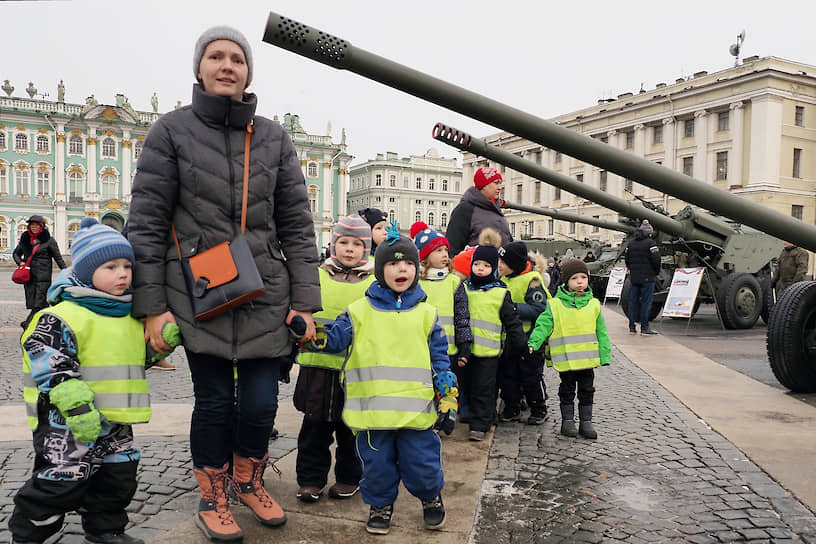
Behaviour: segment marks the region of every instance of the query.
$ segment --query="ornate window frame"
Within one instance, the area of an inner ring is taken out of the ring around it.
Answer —
[[[13,164],[14,180],[14,194],[25,198],[31,196],[31,164],[20,159]],[[26,182],[26,192],[20,192],[20,177],[22,172],[25,172]]]
[[[45,155],[50,154],[51,150],[51,146],[50,137],[47,133],[39,133],[34,137],[35,141],[35,153]],[[43,144],[41,147],[41,143]]]
[[[119,143],[115,137],[111,135],[104,135],[100,143],[99,148],[100,158],[103,159],[118,160],[118,151]],[[108,154],[108,150],[112,151],[112,154]]]
[[[21,154],[25,153],[26,154],[30,152],[30,136],[27,132],[23,131],[16,131],[14,137],[14,152]],[[19,146],[19,142],[23,142],[25,144],[23,146]]]
[[[33,188],[36,196],[43,199],[47,199],[51,197],[53,190],[52,184],[53,182],[53,177],[51,174],[54,169],[53,165],[44,161],[39,161],[32,166],[35,173],[34,178],[35,178]],[[41,183],[45,183],[46,192],[41,192]]]
[[[309,160],[306,165],[306,169],[307,177],[314,179],[318,178],[319,172],[318,165],[317,161],[313,160]]]
[[[85,157],[87,146],[86,138],[83,134],[79,133],[71,133],[67,140],[66,156],[72,156]],[[72,151],[72,146],[77,142],[81,147],[81,152]]]

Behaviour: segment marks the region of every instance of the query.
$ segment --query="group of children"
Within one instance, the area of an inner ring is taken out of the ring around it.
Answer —
[[[562,284],[553,296],[522,242],[471,247],[451,259],[446,238],[424,224],[413,225],[410,238],[401,235],[382,212],[371,208],[341,219],[333,232],[330,255],[319,269],[323,310],[315,315],[318,337],[302,346],[293,404],[304,414],[299,434],[296,468],[299,500],[317,502],[325,489],[332,460],[329,447],[336,440],[335,483],[327,490],[330,497],[343,500],[359,492],[370,507],[367,532],[388,534],[400,481],[421,502],[425,527],[439,530],[447,519],[441,493],[444,484],[439,431],[451,434],[456,419],[469,424],[469,440],[481,441],[496,421],[520,421],[522,397],[531,408],[527,424],[540,425],[547,415],[543,371],[545,361],[560,371],[561,434],[597,438],[592,422],[593,368],[610,362],[610,343],[597,300],[591,295],[585,263],[573,258],[561,264]],[[26,406],[35,446],[35,472],[17,494],[10,524],[14,543],[43,542],[61,528],[66,511],[79,510],[88,543],[138,544],[142,541],[125,534],[126,508],[135,493],[139,452],[133,448],[132,424],[149,421],[150,409],[145,370],[145,344],[142,323],[130,316],[133,251],[124,236],[87,218],[74,239],[72,267],[62,272],[49,291],[49,307],[32,320],[22,337]],[[573,420],[576,386],[579,402],[579,428]],[[500,391],[504,406],[500,414],[495,410]]]

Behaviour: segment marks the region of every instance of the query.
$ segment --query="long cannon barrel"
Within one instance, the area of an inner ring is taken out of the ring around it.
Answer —
[[[488,144],[482,139],[476,138],[469,134],[438,122],[432,130],[432,136],[437,140],[457,148],[492,160],[573,194],[584,198],[609,209],[613,210],[626,217],[649,220],[653,226],[659,230],[687,240],[698,240],[719,245],[723,243],[723,236],[697,229],[690,222],[682,223],[632,201],[623,199],[559,173],[535,164],[516,155]]]
[[[554,209],[537,207],[524,205],[502,201],[502,207],[537,214],[548,216],[563,221],[579,223],[596,226],[601,228],[629,233],[635,232],[636,227],[618,222],[613,222]]]
[[[547,147],[600,167],[652,188],[816,252],[816,227],[743,198],[693,179],[685,175],[522,111],[353,46],[350,42],[270,11],[263,41],[338,69],[347,70],[488,124]]]

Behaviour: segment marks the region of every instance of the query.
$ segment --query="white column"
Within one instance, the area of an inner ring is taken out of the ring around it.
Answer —
[[[131,189],[131,170],[133,158],[133,143],[131,139],[131,133],[127,130],[123,130],[121,157],[122,171],[121,173],[122,201],[129,202],[129,198]]]
[[[704,110],[699,110],[694,113],[695,123],[694,131],[695,135],[696,149],[694,164],[694,177],[697,179],[706,183],[710,183],[709,174],[709,162],[707,154],[709,113]]]
[[[67,200],[66,196],[65,161],[65,155],[66,135],[64,131],[64,124],[57,124],[57,128],[55,136],[55,198],[57,201],[62,200]]]
[[[346,197],[350,180],[350,176],[347,168],[348,166],[347,162],[344,161],[340,163],[340,167],[338,171],[338,190],[340,194],[339,203],[338,216],[345,216],[348,214],[347,209],[347,199]],[[399,188],[400,179],[398,175],[397,183]],[[452,184],[453,180],[448,181]]]
[[[662,120],[663,126],[664,154],[663,166],[677,171],[676,156],[676,125],[674,117],[670,117]]]
[[[97,174],[96,170],[97,158],[97,146],[96,127],[88,127],[88,134],[86,151],[88,170],[86,191],[92,195],[91,200],[96,201],[97,185]]]
[[[731,132],[732,144],[728,159],[728,172],[727,176],[729,185],[743,185],[742,173],[743,159],[745,152],[743,148],[744,144],[744,114],[743,101],[730,104],[731,117],[730,132]]]
[[[326,218],[333,218],[332,193],[332,185],[333,181],[332,168],[332,162],[323,162],[323,181],[321,190],[322,192],[322,217],[325,221]]]
[[[620,195],[620,188],[622,185],[620,176],[617,175],[612,172],[607,170],[607,188],[606,192],[613,195]],[[620,133],[615,130],[607,132],[608,141],[608,145],[620,149],[625,148],[625,133]],[[600,188],[600,170],[598,173],[598,183],[597,188]]]
[[[646,140],[647,132],[645,124],[638,124],[634,126],[635,135],[634,148],[634,152],[637,156],[642,158],[645,157],[646,151]],[[633,183],[632,191],[636,194],[640,194],[648,196],[648,189],[641,185]],[[616,194],[619,196],[625,198],[625,195],[623,189],[623,182],[621,182],[619,193]]]
[[[774,96],[767,95],[751,99],[750,158],[748,180],[748,186],[766,184],[779,185],[782,117],[782,98]]]

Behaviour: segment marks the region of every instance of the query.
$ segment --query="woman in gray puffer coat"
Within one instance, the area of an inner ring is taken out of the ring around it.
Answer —
[[[161,337],[162,327],[169,322],[178,322],[192,375],[195,397],[190,440],[194,471],[203,495],[196,522],[208,537],[218,540],[239,540],[242,534],[230,512],[223,489],[231,466],[240,501],[250,506],[259,522],[271,526],[283,524],[287,518],[278,504],[265,492],[261,478],[268,455],[268,440],[276,416],[279,367],[293,349],[287,326],[296,314],[305,319],[308,329],[303,338],[314,338],[313,312],[321,308],[314,229],[299,159],[290,138],[279,124],[255,115],[257,96],[244,91],[252,79],[252,54],[245,36],[231,27],[214,27],[204,32],[196,44],[193,65],[198,85],[194,85],[192,104],[165,114],[151,127],[138,162],[133,186],[128,236],[135,252],[133,315],[146,318],[146,334],[154,348],[165,352],[169,347]],[[206,321],[195,322],[171,229],[174,224],[182,257],[190,257],[236,237],[241,232],[242,200],[245,137],[252,124],[245,234],[265,287],[265,295]],[[237,398],[232,368],[237,367]]]

